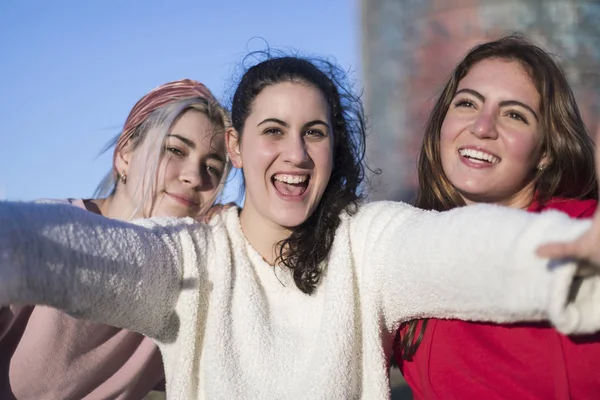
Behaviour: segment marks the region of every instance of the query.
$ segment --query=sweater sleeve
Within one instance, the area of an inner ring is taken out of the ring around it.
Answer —
[[[356,254],[358,266],[364,275],[373,274],[373,286],[380,303],[386,325],[392,331],[400,322],[417,318],[452,318],[500,323],[549,319],[563,333],[588,333],[600,330],[600,276],[596,275],[579,281],[576,262],[566,260],[545,260],[536,256],[535,251],[540,244],[552,241],[567,241],[577,238],[590,227],[590,221],[575,220],[557,211],[534,214],[499,206],[483,205],[464,207],[445,212],[423,211],[402,203],[383,202],[366,205],[352,220],[351,239],[361,251]]]
[[[160,340],[166,340],[178,330],[178,319],[174,311],[175,304],[182,282],[180,270],[184,256],[181,243],[192,235],[191,220],[160,219],[152,220],[141,220],[131,223],[108,219],[72,206],[13,202],[0,202],[0,305],[13,304],[40,304],[52,306],[75,316],[135,331]]]

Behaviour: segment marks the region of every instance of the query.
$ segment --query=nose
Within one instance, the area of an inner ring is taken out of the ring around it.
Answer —
[[[285,141],[284,145],[283,154],[284,161],[296,166],[302,165],[303,163],[307,162],[309,158],[304,139],[303,135],[299,134],[297,135],[289,135]]]
[[[496,119],[494,115],[490,112],[482,111],[473,122],[471,129],[471,133],[477,137],[481,139],[493,139],[497,138],[496,123]]]
[[[200,167],[197,165],[192,165],[195,163],[189,163],[180,171],[180,181],[186,185],[195,189],[201,187],[203,180],[201,174]]]

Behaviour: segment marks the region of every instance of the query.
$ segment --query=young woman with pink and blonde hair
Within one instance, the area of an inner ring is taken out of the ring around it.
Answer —
[[[198,217],[205,213],[219,195],[228,171],[224,134],[230,123],[228,114],[204,85],[193,80],[185,79],[164,84],[154,89],[139,100],[132,109],[120,134],[114,139],[113,167],[96,191],[99,197],[92,199],[74,199],[43,202],[66,203],[109,218],[129,220],[133,218],[157,216]],[[12,306],[0,308],[0,399],[139,399],[158,386],[164,385],[164,372],[159,350],[150,339],[130,331],[74,318],[56,309],[42,306]]]

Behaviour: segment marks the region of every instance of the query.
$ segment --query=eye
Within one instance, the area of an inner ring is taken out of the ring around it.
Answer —
[[[219,181],[223,173],[223,169],[215,166],[210,165],[206,165],[206,170],[209,174],[213,176]]]
[[[171,153],[178,156],[184,156],[184,152],[179,149],[175,147],[166,146],[166,150]]]
[[[282,135],[282,132],[280,128],[272,127],[274,128],[268,128],[263,132],[268,135],[272,135],[277,136]]]
[[[459,107],[474,108],[475,106],[475,105],[471,100],[465,99],[459,99],[454,102],[454,106],[458,108]]]
[[[325,137],[326,135],[323,131],[316,129],[310,129],[305,132],[306,137],[307,136],[321,137]]]
[[[508,117],[525,123],[528,124],[528,121],[526,117],[522,114],[518,112],[514,111],[509,111],[507,114]]]

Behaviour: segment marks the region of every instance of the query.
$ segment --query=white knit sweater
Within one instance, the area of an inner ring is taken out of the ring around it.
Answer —
[[[533,255],[538,243],[576,238],[589,226],[589,222],[571,220],[556,211],[538,215],[492,206],[466,207],[443,213],[421,211],[402,203],[380,202],[363,206],[355,216],[343,215],[321,282],[313,296],[300,293],[287,270],[266,264],[243,236],[236,208],[228,209],[205,226],[189,220],[161,219],[140,221],[134,224],[110,220],[67,206],[0,202],[0,303],[42,303],[58,307],[74,315],[138,331],[154,338],[161,345],[166,371],[169,399],[385,399],[389,397],[387,368],[393,336],[399,322],[418,317],[440,317],[503,322],[548,319],[564,332],[590,332],[600,329],[600,277],[586,278],[574,300],[567,301],[576,268],[572,263],[551,265]]]

